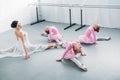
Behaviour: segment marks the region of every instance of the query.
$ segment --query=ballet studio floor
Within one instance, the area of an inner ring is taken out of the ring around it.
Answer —
[[[109,41],[98,41],[97,44],[93,45],[83,45],[83,50],[86,54],[88,56],[84,57],[80,57],[79,59],[81,63],[85,64],[85,65],[88,69],[88,71],[86,72],[81,71],[74,63],[68,60],[64,60],[63,62],[56,62],[56,59],[60,58],[64,51],[64,49],[60,48],[53,49],[42,52],[39,52],[32,54],[28,60],[25,60],[24,57],[17,57],[13,58],[9,57],[4,58],[0,58],[0,80],[120,80],[120,29],[101,28],[99,33],[97,33],[97,36],[100,37],[104,37],[111,36],[111,40]],[[68,24],[58,23],[49,22],[45,21],[47,22],[43,22],[30,26],[32,25],[27,25],[23,27],[23,31],[24,29],[29,35],[29,39],[31,43],[36,44],[47,44],[45,45],[52,44],[47,42],[47,38],[40,35],[43,31],[45,26],[56,26],[59,30],[60,32],[63,36],[64,40],[68,41],[75,40],[79,37],[77,36],[84,34],[85,31],[88,26],[81,29],[82,30],[76,31],[74,30],[80,26],[78,25],[76,25],[66,30],[63,29],[67,26],[68,26]],[[1,33],[0,34],[0,49],[4,49],[9,47],[15,44],[15,38],[14,34],[13,29],[9,29],[11,30]]]

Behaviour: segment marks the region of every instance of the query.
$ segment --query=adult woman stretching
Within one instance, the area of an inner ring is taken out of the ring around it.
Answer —
[[[16,20],[12,22],[11,25],[12,28],[15,28],[15,35],[17,39],[17,44],[9,48],[4,50],[0,50],[0,57],[11,57],[9,56],[14,57],[21,56],[25,55],[25,59],[28,59],[29,58],[29,54],[39,51],[46,50],[54,47],[57,45],[51,45],[47,46],[47,45],[38,44],[34,45],[29,42],[28,36],[27,32],[26,32],[22,30],[22,26],[20,22]]]

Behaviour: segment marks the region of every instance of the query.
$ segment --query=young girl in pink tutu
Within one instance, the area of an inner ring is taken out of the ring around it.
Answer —
[[[48,37],[48,42],[56,41],[54,42],[59,43],[62,41],[62,36],[59,32],[57,28],[53,26],[46,26],[45,29],[45,33],[43,33],[40,35]]]
[[[87,29],[84,35],[81,35],[79,38],[80,43],[87,44],[95,44],[97,40],[98,41],[107,41],[111,39],[110,37],[102,38],[97,38],[95,32],[99,32],[100,28],[99,24],[94,24],[89,27]]]
[[[82,65],[78,59],[78,58],[81,54],[81,56],[86,56],[86,54],[82,51],[82,47],[79,42],[80,41],[70,41],[72,42],[67,42],[64,47],[66,48],[63,54],[60,59],[55,60],[58,62],[59,62],[63,60],[63,59],[67,59],[73,61],[81,70],[86,71],[87,71],[87,67],[86,69],[85,66],[83,64]]]

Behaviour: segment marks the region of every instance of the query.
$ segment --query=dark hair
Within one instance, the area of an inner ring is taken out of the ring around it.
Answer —
[[[48,33],[46,34],[49,34],[49,30],[44,32]]]
[[[99,25],[95,31],[99,32],[100,29]]]
[[[12,20],[11,26],[12,28],[16,28],[18,23],[17,19],[16,21],[15,19],[13,22]]]

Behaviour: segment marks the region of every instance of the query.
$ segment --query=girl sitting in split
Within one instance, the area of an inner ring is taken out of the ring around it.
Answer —
[[[45,29],[45,33],[43,33],[40,35],[48,37],[48,42],[56,41],[54,42],[59,43],[62,41],[62,36],[59,32],[57,28],[53,26],[46,26]]]
[[[66,48],[61,58],[56,60],[58,62],[62,61],[64,59],[68,59],[74,62],[81,70],[86,71],[87,71],[87,67],[86,69],[85,66],[79,62],[78,57],[78,56],[82,55],[80,56],[86,56],[85,52],[84,54],[83,52],[81,48],[82,48],[79,42],[80,41],[73,41],[66,43],[65,48]]]
[[[107,41],[111,39],[110,37],[102,38],[96,38],[95,30],[97,32],[99,32],[100,27],[99,24],[95,24],[93,25],[92,25],[89,27],[88,28],[85,33],[85,34],[79,37],[79,39],[80,43],[87,44],[95,44],[97,40],[98,41]]]
[[[29,58],[29,54],[39,51],[46,50],[54,47],[57,45],[47,45],[49,46],[45,45],[39,44],[34,45],[29,42],[28,35],[25,31],[22,30],[22,26],[20,22],[15,20],[15,21],[12,22],[11,25],[12,28],[15,28],[15,35],[17,40],[17,44],[9,48],[4,50],[0,50],[0,57],[14,57],[21,56],[25,55],[25,59],[28,59]]]

